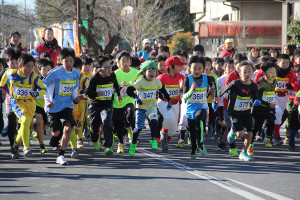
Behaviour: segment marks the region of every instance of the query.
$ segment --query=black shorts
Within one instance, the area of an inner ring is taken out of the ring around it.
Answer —
[[[241,131],[252,132],[253,128],[253,123],[251,114],[247,115],[238,115],[240,116],[233,115],[230,117],[232,126],[233,126],[235,132]]]
[[[36,109],[35,114],[41,114],[43,118],[44,125],[47,125],[48,120],[47,115],[44,109],[45,108],[38,107],[40,106],[36,106]]]
[[[73,116],[73,109],[69,108],[65,108],[65,109],[57,113],[48,113],[49,126],[52,130],[54,132],[61,130],[66,122],[71,122],[71,127],[73,127],[77,124],[76,123]]]

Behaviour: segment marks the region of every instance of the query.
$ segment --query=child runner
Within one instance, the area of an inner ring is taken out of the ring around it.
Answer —
[[[167,101],[169,102],[166,109],[169,110],[172,106],[169,95],[165,89],[162,85],[161,81],[155,77],[158,73],[155,61],[147,61],[142,64],[137,77],[143,74],[143,77],[137,80],[132,86],[128,87],[127,92],[128,95],[136,100],[136,109],[137,107],[136,116],[136,121],[135,128],[133,132],[133,139],[130,145],[129,152],[130,156],[134,156],[137,145],[137,141],[140,131],[144,128],[145,124],[145,119],[148,118],[151,132],[151,137],[150,142],[152,149],[158,149],[158,145],[155,138],[158,126],[156,94],[157,90],[159,90]],[[137,94],[134,93],[137,91]]]
[[[298,92],[298,91],[300,87],[297,76],[291,68],[290,63],[290,58],[289,56],[285,54],[281,54],[278,58],[278,59],[277,78],[276,76],[277,83],[275,91],[275,102],[276,106],[275,108],[276,118],[274,127],[275,137],[275,145],[279,145],[283,143],[280,136],[280,128],[282,121],[282,115],[286,108],[289,96],[288,93],[289,90],[294,90],[292,91]],[[263,70],[259,70],[254,80],[255,83],[257,83],[259,79],[263,74]]]
[[[12,109],[11,99],[8,88],[6,88],[6,92],[2,92],[4,93],[2,95],[7,92],[6,97],[6,101],[7,120],[7,126],[3,129],[2,136],[8,135],[9,140],[11,148],[11,153],[12,159],[16,159],[20,156],[18,151],[15,151],[13,147],[14,145],[15,136],[17,135],[17,117],[13,110]],[[21,54],[22,53],[11,48],[10,48],[2,55],[4,55],[8,68],[2,71],[0,76],[1,78],[5,74],[8,69],[19,69],[18,60]],[[5,99],[2,99],[3,102]]]
[[[201,141],[198,143],[201,156],[207,154],[207,151],[204,145],[203,140],[203,130],[204,124],[206,120],[208,106],[207,101],[207,92],[209,89],[209,87],[213,87],[214,79],[213,77],[209,77],[205,74],[203,74],[204,70],[205,62],[205,58],[197,56],[192,56],[189,61],[190,71],[191,69],[191,74],[186,77],[184,81],[184,85],[183,96],[185,101],[187,101],[187,111],[186,113],[188,121],[188,125],[190,133],[191,143],[191,159],[196,159],[197,153],[197,145],[196,140]],[[214,91],[214,98],[218,97]]]
[[[245,61],[239,64],[239,73],[240,79],[233,81],[228,85],[221,90],[220,95],[222,96],[226,91],[229,96],[228,112],[230,116],[232,125],[235,132],[231,131],[228,135],[228,141],[231,145],[233,143],[236,135],[240,138],[245,137],[244,142],[243,149],[238,158],[245,161],[250,161],[251,159],[247,153],[247,150],[251,142],[252,136],[252,118],[250,108],[250,103],[251,97],[254,101],[253,106],[259,106],[261,102],[256,99],[257,91],[257,85],[251,81],[254,70],[253,66],[249,61]]]
[[[161,81],[163,86],[167,91],[171,99],[172,107],[171,109],[167,109],[167,105],[170,103],[164,98],[160,97],[158,100],[158,108],[164,119],[163,121],[163,125],[161,137],[161,146],[163,152],[168,152],[168,135],[173,137],[178,128],[179,108],[180,108],[179,101],[182,101],[180,96],[183,84],[184,75],[180,74],[180,70],[185,63],[181,62],[177,56],[171,56],[166,60],[165,65],[168,66],[167,72],[156,77]]]
[[[90,100],[89,110],[91,121],[91,137],[95,150],[100,150],[99,133],[100,123],[104,124],[103,125],[103,129],[105,142],[104,156],[109,156],[113,155],[112,147],[113,135],[113,124],[112,120],[113,110],[113,104],[114,94],[116,91],[118,103],[122,103],[122,99],[119,86],[116,77],[115,73],[112,73],[112,67],[110,61],[108,57],[103,57],[96,61],[92,64],[97,67],[98,73],[94,74],[91,78],[87,87],[85,93]]]
[[[228,151],[227,150],[225,143],[227,139],[227,135],[230,129],[230,128],[226,127],[224,131],[222,132],[224,125],[226,126],[223,110],[223,97],[220,97],[220,99],[218,103],[218,107],[216,113],[218,120],[217,119],[218,124],[216,124],[216,135],[213,137],[218,138],[220,135],[220,142],[218,145],[218,150],[224,151]],[[234,64],[232,59],[229,59],[226,63],[225,61],[225,66],[224,75],[217,79],[218,83],[219,89],[220,90],[224,87],[226,79],[228,75],[229,74],[234,71]]]
[[[39,96],[35,99],[36,105],[36,107],[35,116],[37,124],[36,129],[37,135],[40,145],[40,151],[42,155],[48,151],[43,141],[44,135],[47,125],[47,114],[46,114],[44,109],[45,103],[44,96]],[[39,70],[40,78],[43,79],[44,79],[49,71],[53,68],[54,68],[54,64],[52,61],[45,59],[41,59],[39,60],[38,60],[36,65]]]
[[[124,153],[124,139],[123,139],[127,132],[126,128],[129,128],[130,130],[134,129],[135,123],[135,105],[134,107],[135,100],[128,96],[126,91],[128,87],[132,85],[136,77],[138,70],[130,67],[131,64],[130,55],[128,52],[122,52],[118,57],[118,62],[119,69],[115,71],[115,73],[119,86],[122,82],[121,96],[122,94],[122,102],[119,102],[117,97],[115,94],[113,105],[114,109],[113,116],[113,121],[114,127],[118,137],[119,141],[117,153]]]
[[[72,129],[76,124],[73,116],[74,102],[75,104],[79,103],[82,97],[78,96],[79,82],[80,72],[73,68],[75,57],[75,53],[73,49],[69,48],[65,48],[60,51],[59,56],[62,61],[63,66],[59,66],[51,70],[43,81],[47,88],[47,93],[45,99],[45,110],[48,115],[49,125],[52,130],[52,134],[55,138],[60,135],[60,130],[63,130],[63,133],[59,155],[56,160],[56,163],[63,165],[67,165],[68,164],[64,156],[67,145],[69,141]]]
[[[263,72],[264,77],[260,78],[258,82],[258,89],[257,98],[262,102],[261,106],[256,106],[253,108],[252,115],[254,120],[253,132],[253,136],[249,147],[247,152],[249,156],[253,156],[253,143],[257,133],[261,131],[264,122],[266,121],[266,125],[267,129],[266,128],[265,147],[270,149],[272,146],[271,141],[274,127],[275,115],[275,88],[277,84],[276,77],[276,71],[277,67],[275,63],[268,62],[261,65],[261,69]]]
[[[19,69],[8,69],[3,76],[0,83],[0,87],[2,90],[4,86],[7,86],[11,97],[11,102],[12,108],[18,118],[20,123],[20,127],[13,148],[13,153],[12,158],[18,158],[18,148],[22,140],[24,148],[23,151],[25,157],[31,156],[32,152],[31,152],[29,139],[30,135],[30,128],[35,112],[36,108],[36,104],[34,100],[37,96],[41,96],[46,94],[46,88],[39,77],[33,71],[33,69],[35,62],[34,58],[30,55],[24,53],[19,59]]]

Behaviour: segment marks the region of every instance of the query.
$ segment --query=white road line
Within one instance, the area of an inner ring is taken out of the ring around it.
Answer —
[[[244,186],[256,191],[269,196],[275,199],[282,200],[293,200],[291,199],[277,194],[261,189],[247,184],[237,181],[227,178],[225,178],[231,181]]]
[[[180,169],[198,177],[202,179],[206,180],[227,190],[247,199],[254,200],[260,200],[264,199],[262,198],[244,190],[237,188],[234,186],[230,184],[223,181],[221,181],[215,178],[200,171],[194,169],[187,166],[174,161],[157,154],[156,154],[144,149],[138,149],[136,150],[150,157],[152,157]],[[266,190],[266,192],[261,192],[264,194],[274,198],[276,194],[269,192],[269,194]],[[277,194],[277,198],[282,197],[279,199],[290,199]]]

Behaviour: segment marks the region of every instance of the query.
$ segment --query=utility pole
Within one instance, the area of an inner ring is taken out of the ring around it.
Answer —
[[[79,49],[79,53],[81,50],[81,23],[80,8],[80,0],[77,0],[77,31],[78,41],[79,45],[78,43]]]

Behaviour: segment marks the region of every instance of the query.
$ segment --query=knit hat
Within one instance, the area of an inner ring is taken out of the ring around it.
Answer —
[[[143,63],[142,64],[140,67],[140,69],[136,76],[137,77],[141,76],[142,74],[143,76],[142,72],[148,70],[146,69],[152,68],[156,70],[156,75],[158,75],[158,70],[156,64],[156,62],[152,60],[148,60]]]

